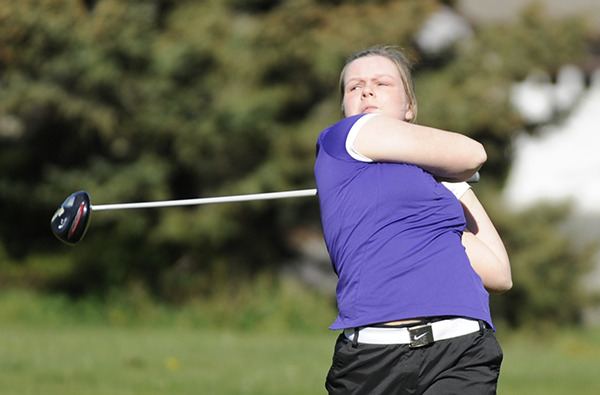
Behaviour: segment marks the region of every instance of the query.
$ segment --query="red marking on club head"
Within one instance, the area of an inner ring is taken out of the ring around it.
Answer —
[[[76,231],[83,216],[85,209],[86,204],[85,202],[81,202],[77,211],[77,213],[73,222],[73,223],[70,228],[68,233],[68,237],[71,238]]]

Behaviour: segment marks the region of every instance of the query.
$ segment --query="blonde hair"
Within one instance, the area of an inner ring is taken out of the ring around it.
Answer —
[[[342,104],[342,112],[344,112],[343,105],[344,91],[344,81],[346,69],[350,63],[359,58],[370,56],[381,56],[387,58],[395,64],[399,72],[407,97],[409,101],[408,106],[408,110],[412,111],[413,115],[411,122],[415,122],[417,115],[417,104],[414,86],[410,69],[411,65],[409,61],[402,51],[398,47],[387,45],[377,45],[356,52],[350,55],[346,60],[340,74],[339,82]]]

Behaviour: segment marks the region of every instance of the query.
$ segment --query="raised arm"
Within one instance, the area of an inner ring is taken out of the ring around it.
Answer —
[[[498,233],[488,215],[472,190],[467,190],[460,199],[464,209],[467,222],[467,230],[463,233],[462,242],[465,247],[467,255],[475,272],[480,276],[486,289],[491,292],[500,293],[508,291],[512,286],[512,278],[509,258],[504,245]]]
[[[376,115],[367,120],[360,129],[354,141],[354,149],[361,154],[375,161],[411,163],[421,167],[436,176],[449,180],[464,181],[473,175],[487,159],[486,152],[480,143],[466,136],[456,133],[414,124],[383,115]]]

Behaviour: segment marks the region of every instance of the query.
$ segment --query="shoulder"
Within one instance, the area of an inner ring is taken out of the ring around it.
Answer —
[[[352,158],[356,160],[363,161],[363,160],[352,155],[353,150],[348,148],[352,148],[352,143],[358,131],[362,126],[373,114],[358,114],[340,120],[324,129],[319,136],[317,144],[317,150],[323,149],[331,156],[342,159],[348,159]]]
[[[362,118],[364,118],[369,114],[360,114],[352,116],[341,119],[334,123],[323,129],[319,138],[327,136],[331,134],[347,134],[354,125],[356,123]]]

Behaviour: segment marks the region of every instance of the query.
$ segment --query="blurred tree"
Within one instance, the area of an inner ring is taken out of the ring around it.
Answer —
[[[569,326],[582,323],[582,308],[590,303],[592,296],[582,287],[581,276],[590,270],[597,247],[590,244],[575,248],[569,240],[558,229],[563,225],[570,208],[566,205],[551,206],[544,204],[519,213],[512,212],[496,202],[491,209],[491,213],[494,217],[499,230],[503,235],[511,257],[513,276],[515,280],[513,289],[505,294],[492,297],[492,311],[506,324],[513,327],[534,326],[538,328],[554,326],[558,324]]]
[[[159,1],[0,0],[0,233],[1,281],[26,284],[78,294],[104,294],[112,288],[142,283],[157,296],[177,302],[219,288],[231,288],[261,272],[275,270],[294,253],[287,236],[294,227],[307,227],[319,232],[317,204],[313,199],[191,208],[102,213],[97,215],[83,245],[68,251],[49,236],[48,219],[67,193],[81,188],[89,191],[95,203],[181,198],[311,187],[315,140],[320,130],[340,117],[337,78],[346,55],[359,48],[378,43],[400,44],[414,60],[421,122],[463,132],[484,142],[490,157],[480,189],[491,207],[500,204],[495,199],[510,165],[512,137],[526,124],[509,106],[510,84],[536,68],[552,71],[583,56],[584,28],[574,20],[552,21],[534,7],[513,24],[477,28],[472,38],[458,43],[434,61],[419,49],[413,38],[428,16],[444,2],[431,0],[379,1],[255,0]],[[573,252],[556,228],[559,221],[552,210],[539,209],[536,215],[515,216],[503,226],[516,267],[516,291],[497,309],[513,324],[525,322],[512,316],[516,308],[538,312],[539,270],[563,270],[567,255],[576,271],[552,288],[556,295],[568,295],[588,256]],[[542,245],[551,240],[557,248],[543,251],[521,241],[524,236]]]

